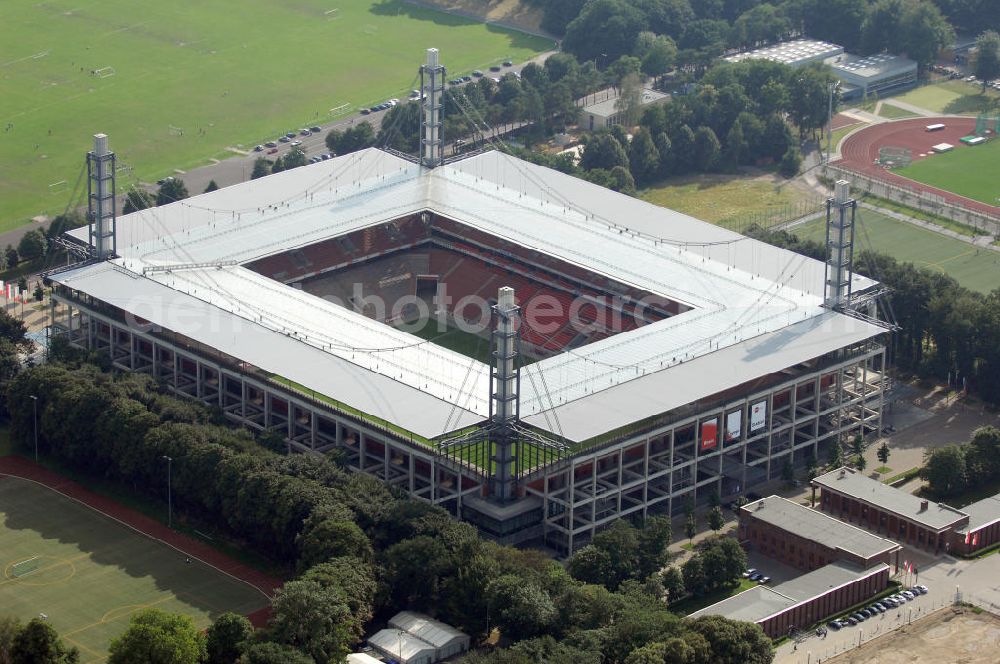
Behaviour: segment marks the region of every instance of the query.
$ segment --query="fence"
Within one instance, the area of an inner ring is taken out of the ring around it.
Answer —
[[[768,230],[784,224],[824,212],[827,199],[817,196],[806,199],[769,207],[765,209],[731,216],[716,222],[720,226],[744,234],[750,227],[755,225]]]
[[[862,174],[833,165],[827,164],[825,174],[829,177],[848,180],[853,188],[860,189],[874,196],[890,200],[975,228],[983,234],[1000,236],[1000,216],[972,209],[956,204],[947,202],[942,196],[910,186],[900,184],[872,176]]]

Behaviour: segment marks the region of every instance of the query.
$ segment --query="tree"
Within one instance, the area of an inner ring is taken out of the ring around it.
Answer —
[[[300,146],[293,146],[284,157],[284,169],[289,170],[303,166],[306,164],[306,158],[305,153]]]
[[[830,467],[837,468],[843,465],[843,448],[840,442],[835,440],[828,449],[828,463]]]
[[[687,516],[685,523],[685,534],[689,540],[693,540],[693,538],[697,532],[697,526],[695,517],[693,513]]]
[[[595,535],[592,542],[595,547],[607,553],[611,564],[610,575],[602,581],[609,590],[615,590],[624,581],[638,577],[639,563],[639,539],[637,530],[625,520],[617,520],[609,527]]]
[[[940,11],[930,0],[910,0],[905,5],[900,20],[899,33],[902,39],[902,48],[910,58],[916,61],[921,68],[931,64],[943,48],[953,43],[955,38],[954,31]]]
[[[789,146],[781,160],[779,168],[781,174],[787,178],[795,177],[801,168],[802,158],[799,148],[793,145]]]
[[[150,664],[199,664],[206,656],[205,637],[195,626],[190,617],[168,613],[155,609],[143,609],[133,615],[125,632],[112,640],[109,649],[109,664],[132,664],[136,662],[142,662]]]
[[[709,526],[713,531],[718,532],[723,527],[725,520],[720,506],[714,506],[708,513],[708,522]]]
[[[270,172],[273,174],[281,172],[286,170],[285,163],[283,158],[279,156],[271,163],[270,168]]]
[[[187,198],[189,194],[186,187],[182,181],[176,178],[173,178],[166,181],[160,186],[156,196],[156,206],[166,205]]]
[[[956,445],[948,445],[928,451],[925,458],[925,464],[920,473],[921,478],[926,480],[931,491],[936,497],[941,498],[959,493],[967,487],[967,471],[964,450]]]
[[[545,633],[554,623],[558,614],[549,594],[532,582],[511,574],[506,574],[495,579],[488,584],[486,591],[491,616],[496,616],[496,623],[506,638],[518,640]]]
[[[641,110],[643,93],[642,88],[642,77],[637,73],[632,72],[624,76],[619,84],[619,95],[615,103],[615,107],[619,120],[619,126],[626,128],[634,126],[638,120]],[[627,145],[627,137],[625,140],[620,142],[623,146]]]
[[[19,256],[17,251],[12,245],[8,244],[5,250],[5,262],[8,269],[16,267],[19,262]]]
[[[15,664],[76,664],[79,660],[79,651],[75,648],[67,649],[64,645],[53,627],[40,618],[34,618],[16,633],[10,647],[10,659]]]
[[[316,664],[316,660],[293,647],[271,642],[264,642],[249,645],[238,661],[242,664]]]
[[[251,179],[256,179],[270,174],[270,163],[267,159],[260,157],[255,160],[253,169],[251,175]]]
[[[36,282],[35,288],[33,292],[33,297],[36,302],[41,302],[44,298],[44,290],[42,287],[41,282]]]
[[[890,450],[887,444],[887,442],[883,441],[882,445],[878,448],[876,454],[879,461],[883,466],[886,465],[890,456]]]
[[[215,180],[211,179],[203,192],[206,193],[218,190],[219,188]]]
[[[629,147],[629,159],[632,174],[638,184],[645,184],[656,178],[660,167],[660,156],[653,141],[648,128],[640,127],[635,133]]]
[[[685,589],[693,595],[698,596],[704,594],[706,586],[706,576],[701,556],[695,554],[683,564],[681,570]]]
[[[715,615],[699,617],[688,623],[689,628],[702,636],[711,648],[711,657],[701,661],[710,661],[714,664],[771,664],[774,657],[773,644],[758,624],[733,620]]]
[[[860,433],[858,433],[852,438],[851,443],[851,450],[853,454],[858,455],[862,455],[865,449],[864,441]]]
[[[607,584],[612,578],[612,562],[610,554],[605,550],[590,544],[578,549],[566,562],[568,572],[576,579],[586,583],[601,585]]]
[[[629,167],[628,155],[620,142],[612,134],[603,132],[595,135],[588,141],[583,150],[581,157],[580,165],[584,170],[601,169],[610,170],[616,166]]]
[[[713,171],[719,163],[721,155],[721,146],[715,133],[710,127],[704,126],[700,126],[695,132],[695,163],[698,170],[704,172]]]
[[[992,30],[988,30],[977,37],[976,44],[976,52],[974,68],[974,73],[982,84],[982,92],[985,93],[988,82],[1000,77],[1000,34]]]
[[[208,629],[206,633],[206,648],[208,664],[234,664],[241,654],[254,632],[253,627],[248,619],[242,615],[227,612],[218,617]]]
[[[684,579],[680,570],[675,567],[669,567],[662,575],[662,583],[670,602],[678,601],[685,593]]]
[[[345,658],[352,640],[350,632],[350,611],[343,594],[324,587],[316,580],[296,580],[287,583],[278,591],[272,601],[273,614],[269,622],[270,634],[275,641],[293,646],[310,655],[318,662],[341,661]]]
[[[814,0],[810,5],[810,11],[805,12],[805,32],[814,38],[842,45],[849,51],[855,51],[860,43],[860,30],[868,11],[867,0],[824,0],[820,3]]]
[[[854,464],[856,468],[860,471],[864,471],[867,465],[867,461],[863,455],[857,455],[854,460]]]
[[[133,187],[128,190],[122,210],[122,214],[130,214],[140,210],[152,207],[156,204],[156,198],[149,192],[143,189]]]
[[[0,614],[0,664],[14,664],[13,655],[13,648],[16,638],[23,628],[18,618],[12,615]]]
[[[20,257],[25,260],[34,260],[40,258],[44,255],[47,244],[46,238],[43,232],[37,229],[33,229],[22,236],[19,242],[17,251]]]
[[[637,37],[644,27],[644,17],[640,11],[624,0],[594,0],[587,3],[579,15],[568,24],[562,46],[563,50],[576,56],[579,61],[596,60],[601,68],[632,52]]]
[[[665,516],[654,516],[646,519],[638,534],[638,578],[644,578],[659,572],[669,559],[668,548],[672,535],[671,520]]]

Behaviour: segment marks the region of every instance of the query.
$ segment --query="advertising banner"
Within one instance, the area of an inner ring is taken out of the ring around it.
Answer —
[[[742,412],[738,410],[728,414],[726,417],[725,442],[730,443],[728,442],[738,441],[741,437],[741,428]]]
[[[749,420],[749,432],[757,431],[765,427],[766,423],[767,409],[767,400],[763,400],[752,405]]]
[[[701,427],[701,450],[706,450],[716,448],[718,443],[718,418],[713,418],[702,422]]]

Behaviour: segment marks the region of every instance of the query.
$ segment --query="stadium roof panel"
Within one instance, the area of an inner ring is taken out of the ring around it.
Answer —
[[[532,424],[580,441],[757,377],[881,333],[882,329],[822,308],[824,263],[738,235],[688,216],[498,152],[488,152],[431,170],[379,150],[369,149],[122,217],[118,222],[118,271],[89,266],[53,276],[58,281],[147,319],[154,309],[165,327],[178,324],[170,310],[193,311],[218,323],[219,330],[200,330],[190,322],[177,331],[328,396],[430,438],[489,415],[487,366],[251,271],[241,264],[428,210],[458,222],[692,307],[690,311],[533,363],[521,388],[521,414]],[[361,397],[353,381],[370,374],[368,384],[386,385],[386,398]],[[311,348],[291,354],[276,353],[268,340]],[[856,275],[853,288],[858,293],[874,282]],[[333,366],[351,366],[340,378],[329,377]],[[254,331],[242,336],[224,332],[239,327]],[[562,426],[549,421],[545,411],[558,415]],[[601,393],[601,409],[592,408],[595,393]],[[86,243],[86,228],[71,233]],[[293,367],[292,356],[310,364]],[[453,404],[459,415],[448,419]]]

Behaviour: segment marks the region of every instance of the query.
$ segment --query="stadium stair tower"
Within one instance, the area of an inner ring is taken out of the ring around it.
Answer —
[[[446,73],[446,68],[439,63],[439,53],[437,48],[428,48],[427,53],[427,61],[420,69],[423,112],[420,163],[427,168],[433,168],[443,163],[443,142],[442,135],[443,115],[442,103]]]
[[[116,210],[115,153],[108,150],[108,136],[102,133],[94,135],[94,149],[88,153],[86,159],[88,175],[88,227],[90,242],[90,256],[98,260],[104,260],[116,256]]]

